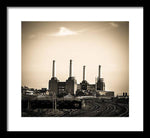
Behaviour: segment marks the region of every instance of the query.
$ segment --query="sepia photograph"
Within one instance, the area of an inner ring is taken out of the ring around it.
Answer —
[[[129,21],[22,21],[21,24],[21,95],[21,116],[24,117],[125,117],[129,118],[129,39]]]

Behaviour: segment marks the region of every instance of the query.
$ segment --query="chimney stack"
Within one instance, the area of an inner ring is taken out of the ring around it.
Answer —
[[[83,66],[83,80],[85,80],[85,66]]]
[[[52,77],[55,77],[55,60],[53,60],[53,66],[52,73]]]
[[[101,65],[99,65],[98,76],[99,79],[100,77]]]
[[[70,60],[70,68],[69,77],[72,77],[72,60]]]

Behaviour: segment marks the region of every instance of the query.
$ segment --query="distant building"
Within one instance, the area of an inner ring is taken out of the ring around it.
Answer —
[[[58,91],[59,95],[60,93],[64,93],[66,88],[66,82],[58,82]]]
[[[127,95],[128,97],[127,92],[123,92],[123,96],[126,97]]]
[[[97,90],[96,92],[98,93],[98,96],[102,97],[100,96],[107,97],[114,97],[114,92],[112,91],[107,91]]]
[[[25,92],[25,95],[33,95],[34,93],[34,91],[28,90]]]
[[[101,65],[99,65],[98,74],[98,76],[96,84],[96,90],[103,90],[104,92],[105,89],[105,85],[103,77],[102,79],[100,75],[101,73]]]
[[[96,85],[94,84],[91,84],[87,85],[87,90],[91,91],[95,91],[96,87]]]
[[[69,77],[66,81],[66,87],[65,88],[67,93],[69,93],[73,95],[76,95],[77,87],[77,82],[73,76],[72,78],[72,60],[70,60],[70,64]]]
[[[97,81],[96,86],[97,90],[105,90],[105,86],[104,79],[102,78],[98,78]]]
[[[79,84],[77,84],[77,90],[80,90],[81,89],[81,85]]]
[[[44,92],[48,91],[47,90],[47,88],[42,88],[41,90]]]
[[[60,93],[67,92],[65,93],[69,93],[73,95],[77,94],[76,93],[77,87],[77,82],[73,76],[72,78],[72,60],[70,60],[70,67],[69,78],[65,81],[67,82],[59,82],[59,81],[55,76],[55,62],[53,59],[53,66],[52,77],[50,81],[49,79],[49,92],[51,93],[55,93],[56,95]]]
[[[129,98],[129,94],[128,96],[127,92],[123,92],[121,95],[117,95],[117,98],[120,99],[128,99]]]
[[[80,83],[81,87],[81,90],[87,90],[88,84],[89,83],[85,80],[84,80]]]
[[[85,66],[83,66],[83,79],[81,83],[79,84],[77,84],[76,78],[72,76],[72,60],[70,60],[69,75],[68,79],[64,82],[60,82],[55,76],[55,61],[53,60],[52,77],[49,81],[48,87],[49,91],[49,95],[53,95],[54,93],[58,96],[60,97],[65,95],[68,94],[79,96],[93,96],[97,94],[97,95],[104,96],[112,97],[114,96],[114,92],[110,91],[105,91],[105,86],[104,79],[100,77],[101,70],[101,66],[99,65],[98,71],[98,75],[97,80],[95,84],[89,84],[85,79]]]
[[[72,95],[76,95],[77,87],[77,82],[74,77],[69,77],[67,81],[66,79],[66,92],[72,94]]]
[[[83,80],[80,84],[81,86],[81,90],[87,90],[88,83],[85,79],[85,66],[83,66]]]
[[[53,59],[53,66],[52,73],[52,77],[50,81],[49,79],[49,91],[50,93],[54,93],[57,94],[58,92],[58,82],[59,82],[57,78],[55,76],[55,62]]]

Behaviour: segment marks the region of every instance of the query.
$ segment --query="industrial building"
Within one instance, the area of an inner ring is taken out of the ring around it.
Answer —
[[[96,96],[101,97],[114,97],[114,92],[112,91],[105,91],[97,90],[99,91],[95,91],[99,94]]]
[[[49,92],[50,94],[52,93],[58,95],[62,93],[64,93],[75,96],[77,91],[78,93],[78,94],[83,96],[84,95],[95,95],[97,92],[99,96],[115,97],[114,96],[114,92],[110,91],[105,91],[105,85],[104,78],[101,78],[101,65],[99,65],[98,70],[98,76],[95,84],[89,84],[85,78],[85,66],[83,66],[83,79],[81,83],[79,84],[77,84],[76,78],[72,76],[72,60],[70,60],[69,72],[69,76],[67,80],[64,82],[60,82],[55,75],[55,60],[53,60],[52,74],[52,78],[49,81],[49,85],[48,83],[49,88]]]
[[[98,75],[96,84],[89,84],[85,79],[85,66],[83,66],[83,80],[80,84],[80,89],[83,90],[100,90],[105,91],[105,86],[104,79],[102,78],[100,78],[101,67],[99,64]]]
[[[83,66],[83,80],[80,84],[81,88],[81,90],[87,90],[87,86],[90,84],[85,80],[85,66]]]
[[[77,86],[77,80],[76,82],[75,77],[72,77],[72,60],[70,60],[70,64],[69,77],[66,81],[66,85],[65,90],[68,94],[71,93],[69,94],[75,95],[76,94]]]
[[[66,88],[66,82],[58,82],[58,93],[64,93]]]
[[[55,77],[55,60],[53,60],[53,64],[52,73],[52,77],[50,81],[49,79],[49,89],[50,93],[54,93],[57,94],[58,92],[58,84],[59,80]]]
[[[68,80],[67,78],[66,82],[59,82],[59,81],[55,76],[55,61],[53,60],[52,76],[51,80],[49,80],[49,92],[52,93],[58,94],[66,92],[68,94],[74,95],[76,94],[77,86],[77,81],[74,79],[76,78],[72,76],[72,60],[70,60],[69,75]]]
[[[99,64],[98,75],[96,86],[96,90],[100,90],[105,91],[105,87],[104,78],[101,78],[100,73],[101,75],[101,66]]]

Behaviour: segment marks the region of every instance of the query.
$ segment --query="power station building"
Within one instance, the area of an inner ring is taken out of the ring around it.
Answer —
[[[53,93],[57,94],[58,92],[58,84],[59,80],[55,77],[55,60],[53,60],[53,64],[52,73],[52,77],[50,81],[49,79],[49,90],[52,94]]]
[[[66,87],[65,88],[66,92],[72,94],[70,95],[75,95],[76,94],[77,86],[77,80],[76,82],[75,77],[72,77],[72,60],[70,60],[70,66],[69,77],[66,81]]]
[[[85,79],[85,66],[83,66],[83,80],[80,84],[81,91],[82,90],[87,90],[87,88],[89,84]]]
[[[85,66],[83,66],[83,80],[80,84],[80,89],[83,90],[100,90],[105,91],[105,85],[104,80],[105,79],[101,78],[100,79],[101,67],[99,64],[98,75],[97,79],[96,84],[89,84],[85,79]]]
[[[96,90],[100,90],[105,91],[105,85],[104,80],[105,79],[101,78],[100,73],[101,75],[101,65],[99,65],[98,74],[98,76],[96,84]]]
[[[75,95],[76,94],[77,86],[77,80],[76,82],[75,77],[72,76],[72,60],[70,60],[69,76],[67,80],[65,81],[67,82],[59,82],[59,81],[55,76],[55,61],[53,60],[52,76],[51,80],[49,80],[49,85],[48,83],[49,88],[49,92],[52,93],[59,94],[65,92],[69,94],[70,93],[71,95]]]
[[[52,74],[52,78],[49,81],[48,88],[49,86],[49,92],[51,93],[55,93],[57,96],[57,94],[66,93],[72,95],[76,95],[76,91],[85,93],[86,96],[88,93],[89,92],[93,92],[93,95],[95,92],[99,93],[100,96],[108,96],[112,97],[114,96],[114,92],[110,91],[105,91],[105,87],[104,78],[101,78],[101,67],[99,64],[98,71],[98,76],[95,84],[90,84],[86,81],[85,76],[85,66],[83,66],[83,79],[81,83],[79,84],[77,84],[77,82],[75,78],[75,77],[72,76],[72,60],[70,60],[69,72],[69,76],[67,80],[64,82],[60,82],[57,78],[56,76],[55,78],[55,61],[53,60]]]

